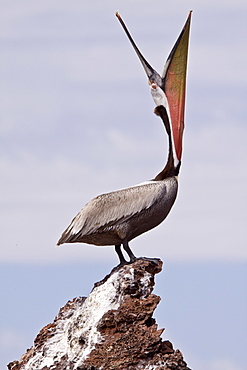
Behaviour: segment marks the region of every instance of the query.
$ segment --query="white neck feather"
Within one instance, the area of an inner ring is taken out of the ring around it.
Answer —
[[[174,142],[173,133],[171,121],[170,111],[168,101],[164,91],[154,82],[152,82],[151,85],[151,94],[155,103],[156,106],[160,106],[161,105],[165,107],[169,120],[170,129],[171,133],[172,149],[174,161],[174,167],[178,167],[177,166],[179,163],[179,161],[176,154],[175,146]]]

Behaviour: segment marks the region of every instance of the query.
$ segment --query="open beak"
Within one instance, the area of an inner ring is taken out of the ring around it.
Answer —
[[[134,41],[126,26],[118,12],[115,13],[120,22],[140,60],[147,75],[150,85],[154,82],[164,91],[168,102],[169,110],[168,114],[170,115],[173,139],[177,158],[180,162],[182,154],[182,141],[184,126],[185,99],[186,85],[187,58],[188,54],[189,35],[191,18],[192,11],[190,11],[187,20],[173,48],[168,57],[163,70],[162,76],[159,75],[147,61],[141,53]]]
[[[142,54],[138,48],[131,35],[126,26],[119,13],[117,12],[116,11],[116,15],[122,26],[124,30],[136,53],[145,71],[148,78],[149,84],[151,84],[153,82],[157,83],[158,86],[162,87],[163,82],[161,77],[160,76],[147,61]]]
[[[191,17],[192,11],[190,11],[188,17],[184,26],[170,54],[169,55],[163,70],[162,76],[163,84],[162,88],[166,95],[170,112],[172,131],[177,158],[180,162],[182,153],[182,139],[184,127],[185,98],[186,88],[187,57],[188,53],[189,36]]]

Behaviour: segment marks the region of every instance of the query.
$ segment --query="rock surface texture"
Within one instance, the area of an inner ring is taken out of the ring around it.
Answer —
[[[80,297],[74,299],[61,308],[53,323],[49,324],[43,328],[37,336],[32,347],[23,355],[19,361],[14,361],[8,365],[8,370],[111,370],[115,369],[122,370],[131,370],[138,369],[153,370],[158,369],[189,370],[179,350],[174,350],[172,344],[168,341],[162,341],[161,336],[163,329],[158,329],[152,314],[161,299],[152,293],[154,282],[154,275],[162,270],[162,261],[153,262],[143,259],[139,259],[133,263],[117,267],[100,282],[96,283],[88,298]]]

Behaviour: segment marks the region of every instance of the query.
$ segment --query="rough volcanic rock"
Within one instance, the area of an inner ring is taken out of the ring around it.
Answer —
[[[53,323],[49,324],[43,328],[37,336],[32,347],[21,357],[20,361],[14,361],[8,365],[8,370],[132,370],[137,369],[153,370],[158,369],[189,370],[180,351],[174,350],[172,344],[168,341],[162,341],[161,336],[163,329],[158,329],[155,319],[151,317],[161,298],[152,293],[154,282],[154,275],[162,270],[162,262],[158,260],[151,261],[139,259],[133,263],[117,267],[100,282],[96,283],[88,298],[82,297],[74,299],[61,308]]]

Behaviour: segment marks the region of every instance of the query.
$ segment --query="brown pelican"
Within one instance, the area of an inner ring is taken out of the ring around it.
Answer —
[[[166,62],[161,76],[153,69],[140,52],[119,14],[116,14],[140,60],[148,77],[148,81],[151,87],[151,93],[156,106],[154,112],[162,119],[169,138],[169,151],[167,163],[162,171],[152,180],[130,187],[97,196],[84,206],[60,237],[57,245],[65,243],[86,243],[101,246],[114,245],[121,264],[127,263],[121,250],[121,244],[132,262],[136,259],[128,244],[130,240],[160,224],[167,216],[176,199],[178,188],[178,181],[177,177],[180,169],[182,149],[182,141],[184,122],[185,92],[188,46],[191,12]]]

